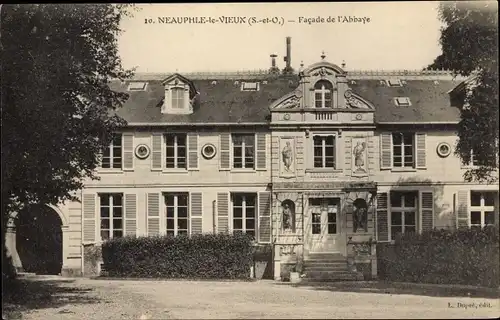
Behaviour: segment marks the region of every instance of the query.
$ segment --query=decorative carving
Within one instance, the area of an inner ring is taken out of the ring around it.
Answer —
[[[285,113],[283,117],[284,120],[290,120],[290,114],[289,113]]]
[[[356,257],[357,256],[362,256],[371,255],[371,245],[367,243],[359,243],[353,245],[353,251]]]
[[[354,208],[353,217],[353,232],[357,232],[358,228],[363,230],[368,233],[368,224],[367,217],[368,207],[367,203],[364,199],[360,198],[359,198],[355,200],[353,204]]]
[[[291,200],[287,199],[282,202],[282,212],[283,230],[294,230],[295,222],[295,203]]]
[[[356,109],[373,109],[369,104],[364,101],[358,96],[353,93],[351,89],[347,89],[344,94],[344,96],[346,99],[346,103],[347,107],[350,107]]]
[[[354,163],[356,168],[354,172],[357,173],[366,173],[365,164],[365,158],[366,142],[362,141],[357,141],[357,143],[353,150],[354,159]]]
[[[282,155],[284,167],[286,171],[290,171],[290,168],[293,162],[293,151],[290,144],[290,141],[286,141],[286,145],[285,146],[282,150]]]
[[[280,256],[295,255],[295,246],[291,245],[284,245],[280,246]]]
[[[288,190],[292,189],[311,190],[322,190],[349,189],[364,190],[359,192],[365,193],[369,190],[376,190],[376,184],[372,182],[319,182],[281,182],[273,183],[273,189],[277,189]]]
[[[334,74],[327,69],[328,68],[322,67],[320,68],[319,68],[317,72],[312,73],[313,76],[321,76],[322,78],[327,76],[328,75],[332,75]]]
[[[290,178],[295,176],[295,163],[294,159],[295,155],[295,139],[288,137],[284,137],[280,139],[281,160],[280,163],[280,177],[286,177]]]
[[[296,96],[292,96],[292,97],[284,101],[280,104],[276,107],[278,108],[283,109],[288,109],[295,108],[299,107],[300,103],[300,97]]]

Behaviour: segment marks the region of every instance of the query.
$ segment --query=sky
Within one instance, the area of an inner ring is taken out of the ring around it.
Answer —
[[[277,66],[282,69],[285,65],[283,58],[286,53],[286,37],[291,37],[291,62],[293,68],[298,69],[302,60],[306,67],[321,60],[323,50],[327,61],[339,65],[345,60],[347,70],[381,70],[420,69],[431,63],[441,52],[439,41],[441,23],[438,19],[438,2],[361,2],[339,3],[263,3],[187,4],[137,4],[139,10],[130,18],[124,18],[121,25],[123,31],[119,39],[119,51],[125,68],[137,67],[136,72],[206,72],[268,69],[271,64],[270,54],[277,54]],[[221,23],[226,17],[234,17],[233,22]],[[193,23],[196,17],[200,21],[203,16],[205,23]],[[179,19],[190,20],[183,23],[173,23]],[[357,22],[344,22],[356,16]],[[270,22],[253,22],[267,18]]]

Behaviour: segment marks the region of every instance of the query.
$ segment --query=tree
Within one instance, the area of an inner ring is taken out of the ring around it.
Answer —
[[[442,2],[439,7],[439,16],[444,25],[441,31],[440,43],[443,51],[427,69],[448,69],[469,78],[465,86],[461,87],[454,95],[463,107],[458,128],[459,141],[455,152],[465,164],[470,163],[472,151],[479,164],[478,168],[468,170],[464,176],[467,181],[489,182],[498,181],[499,137],[498,76],[498,2]]]
[[[1,9],[1,55],[2,177],[2,249],[4,245],[7,222],[11,214],[30,204],[54,204],[73,198],[73,191],[81,189],[85,178],[96,179],[94,171],[99,162],[99,152],[109,144],[112,132],[126,123],[122,120],[111,111],[120,107],[127,98],[126,94],[112,91],[107,84],[112,79],[126,79],[132,75],[132,71],[123,69],[118,53],[117,39],[121,17],[130,13],[129,7],[122,5],[99,4],[71,5],[60,4],[19,5],[3,5]]]

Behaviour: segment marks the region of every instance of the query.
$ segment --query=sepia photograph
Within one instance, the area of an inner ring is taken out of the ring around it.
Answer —
[[[489,319],[500,318],[498,3],[494,1],[425,1],[357,2],[34,4],[0,4],[0,70],[2,225],[2,320],[69,319],[109,320],[128,319]]]

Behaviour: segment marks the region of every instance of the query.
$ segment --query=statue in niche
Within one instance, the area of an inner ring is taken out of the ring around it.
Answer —
[[[285,146],[282,151],[282,155],[284,167],[287,172],[289,172],[293,161],[293,151],[291,147],[291,145],[289,141],[287,141]]]
[[[282,213],[283,229],[286,230],[294,230],[295,220],[294,222],[295,212],[295,206],[292,200],[284,200],[282,204]]]
[[[355,172],[358,173],[366,173],[366,171],[364,168],[365,164],[364,157],[364,152],[366,148],[366,142],[362,142],[358,141],[356,146],[355,146],[353,151],[354,157],[354,161],[356,168]]]
[[[353,206],[354,204],[353,221],[353,230],[355,233],[358,229],[362,229],[366,232],[368,232],[367,218],[368,208],[366,201],[363,199],[359,198],[354,201]]]

